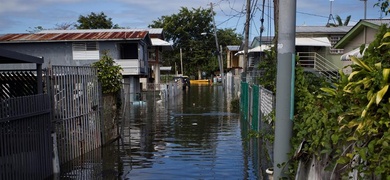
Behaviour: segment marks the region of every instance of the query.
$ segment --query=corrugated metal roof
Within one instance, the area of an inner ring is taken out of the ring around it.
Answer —
[[[84,33],[101,32],[125,32],[144,31],[148,31],[150,35],[151,34],[161,34],[163,33],[163,29],[161,28],[135,28],[133,29],[81,29],[63,30],[43,30],[36,33],[36,34],[40,34],[57,33]]]
[[[7,34],[0,37],[0,43],[15,42],[31,42],[54,41],[81,41],[102,40],[131,40],[144,39],[148,37],[148,31],[116,31],[96,30],[92,31],[88,30],[83,31],[79,30],[78,31],[70,30],[63,30],[59,31],[47,31],[47,33],[39,32],[41,33],[27,34]]]
[[[317,26],[296,26],[296,33],[322,33],[326,34],[337,33],[344,33],[344,34],[348,32],[353,26],[339,26],[335,27]]]
[[[362,19],[362,21],[365,21],[370,23],[375,24],[379,26],[383,24],[390,24],[390,19]]]

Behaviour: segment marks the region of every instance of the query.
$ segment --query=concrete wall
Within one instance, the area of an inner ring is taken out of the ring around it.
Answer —
[[[101,127],[102,135],[102,143],[103,145],[111,142],[117,138],[118,138],[119,134],[118,129],[119,109],[121,109],[117,107],[117,99],[115,94],[103,94],[103,100],[102,107],[103,105],[102,112],[102,123],[103,127]]]
[[[51,42],[49,43],[18,43],[0,44],[0,48],[25,54],[40,57],[44,57],[44,63],[42,68],[47,68],[49,63],[52,65],[75,66],[82,66],[89,65],[98,60],[73,60],[72,49],[72,42]],[[99,47],[100,51],[105,50],[109,50],[113,58],[117,58],[119,53],[115,42],[100,42]],[[11,65],[7,65],[7,67],[16,67]]]
[[[82,66],[89,65],[98,60],[73,60],[72,46],[72,42],[40,42],[38,43],[0,43],[0,48],[25,54],[40,57],[44,57],[44,63],[42,69],[48,67],[48,64],[51,63],[51,65],[77,66]],[[120,59],[120,53],[119,49],[118,44],[124,42],[118,41],[106,41],[102,42],[99,42],[99,49],[101,54],[104,50],[108,50],[111,57],[115,59]],[[144,58],[146,65],[147,63],[147,57],[144,56],[148,54],[147,53],[146,47],[144,47],[145,52],[141,52],[139,56]],[[146,46],[142,42],[140,46]]]

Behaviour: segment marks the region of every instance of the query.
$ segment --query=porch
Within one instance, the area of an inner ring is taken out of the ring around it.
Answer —
[[[148,68],[144,61],[139,59],[115,59],[114,61],[120,66],[122,67],[122,75],[147,75],[148,73]]]

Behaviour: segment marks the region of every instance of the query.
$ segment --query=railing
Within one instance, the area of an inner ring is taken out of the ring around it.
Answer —
[[[339,77],[338,71],[340,68],[322,56],[317,53],[313,52],[296,52],[299,57],[299,61],[302,67],[311,68],[328,78],[328,79],[337,78]]]
[[[122,67],[123,71],[122,72],[123,75],[146,75],[147,73],[147,66],[145,66],[145,62],[141,60],[137,59],[115,59],[115,62]]]

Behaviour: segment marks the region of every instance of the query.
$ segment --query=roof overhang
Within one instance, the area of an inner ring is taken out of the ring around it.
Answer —
[[[164,66],[166,67],[162,66],[164,67],[160,67],[160,71],[171,71],[172,70],[172,66]]]
[[[43,58],[38,57],[24,54],[16,52],[3,49],[0,49],[0,64],[4,64],[21,63],[28,63],[43,64],[44,62]]]
[[[332,45],[327,37],[298,37],[294,40],[296,40],[295,45],[298,46],[314,46],[325,47],[329,47]]]
[[[260,45],[262,46],[258,46],[248,50],[248,53],[256,53],[263,52],[267,50],[270,50],[272,46],[268,45]],[[235,56],[244,54],[244,51],[240,51],[236,53]]]
[[[173,50],[172,46],[169,42],[162,40],[158,38],[151,38],[152,46],[161,47],[165,50]]]

